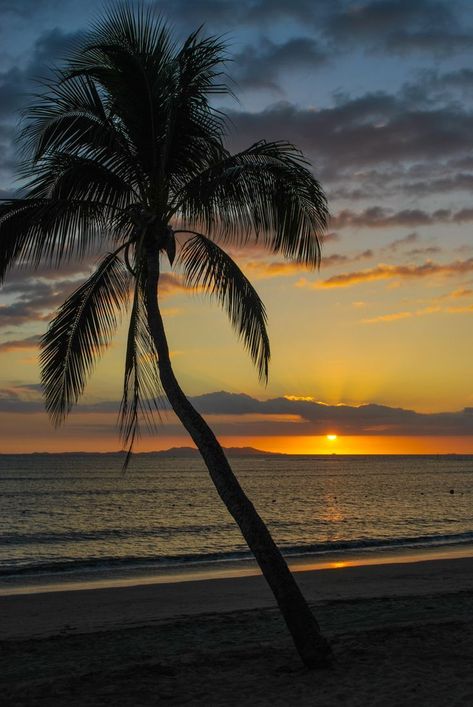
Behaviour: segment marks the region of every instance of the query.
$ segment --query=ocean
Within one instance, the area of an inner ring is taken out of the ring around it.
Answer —
[[[0,585],[4,587],[41,584],[54,581],[108,580],[146,574],[176,572],[205,566],[209,570],[247,562],[251,556],[237,528],[221,502],[202,463],[196,458],[167,458],[158,454],[136,455],[129,470],[123,475],[119,454],[32,455],[0,455]],[[332,456],[263,456],[231,458],[235,473],[267,524],[280,548],[289,559],[365,556],[393,551],[401,552],[473,546],[473,456]]]

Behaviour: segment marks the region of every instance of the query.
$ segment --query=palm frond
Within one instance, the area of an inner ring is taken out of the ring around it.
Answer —
[[[226,83],[223,68],[226,59],[225,46],[218,37],[202,37],[200,29],[189,36],[174,60],[173,87],[168,104],[168,116],[164,146],[163,165],[169,174],[171,187],[175,192],[187,181],[202,171],[208,164],[209,159],[217,159],[221,154],[223,133],[226,125],[226,116],[209,104],[209,97],[215,94],[231,93]]]
[[[221,160],[210,166],[186,185],[179,196],[176,212],[185,224],[201,223],[207,232],[215,238],[244,244],[252,237],[257,241],[261,239],[271,252],[278,253],[309,266],[316,267],[320,260],[320,239],[327,225],[328,213],[325,195],[298,150],[288,142],[268,142],[262,141],[235,155],[224,154]]]
[[[35,171],[34,175],[25,186],[26,198],[31,199],[43,198],[53,200],[86,201],[91,203],[100,204],[104,215],[109,222],[113,222],[117,212],[126,210],[130,205],[134,204],[139,197],[133,185],[128,182],[128,165],[120,165],[120,174],[116,173],[116,165],[107,164],[91,157],[72,155],[58,150],[52,154],[45,156]]]
[[[231,322],[248,351],[257,369],[260,378],[267,382],[270,356],[270,346],[266,328],[267,318],[263,303],[249,281],[230,257],[216,244],[201,234],[196,234],[185,243],[180,253],[179,257],[184,267],[186,284],[191,287],[201,288],[207,293],[216,297],[220,304],[227,312]]]
[[[156,175],[160,149],[164,131],[175,47],[171,32],[152,8],[139,7],[133,8],[124,3],[110,8],[95,26],[78,52],[72,57],[66,70],[66,78],[74,80],[77,76],[91,81],[102,94],[115,123],[119,125],[144,174],[149,178]]]
[[[41,91],[34,96],[32,102],[23,110],[23,127],[19,137],[20,144],[26,157],[36,163],[45,155],[60,150],[76,154],[87,148],[100,152],[109,156],[127,152],[128,158],[136,168],[137,164],[129,150],[121,125],[115,121],[107,101],[107,97],[88,75],[73,75],[65,69],[56,71],[52,78],[45,82]]]
[[[9,200],[0,205],[0,283],[11,267],[15,264],[37,267],[40,263],[45,261],[57,266],[64,260],[75,258],[81,258],[94,251],[100,240],[103,244],[106,234],[107,223],[105,217],[106,209],[101,203],[82,199],[67,199],[26,198]]]
[[[62,305],[42,339],[40,361],[42,372],[41,378],[46,401],[46,408],[56,426],[61,423],[83,392],[87,379],[104,350],[109,344],[119,322],[120,314],[126,306],[128,298],[129,278],[121,260],[113,253],[106,256],[92,276],[73,293]]]
[[[121,438],[128,449],[124,464],[124,469],[128,466],[131,456],[134,444],[140,432],[140,423],[144,423],[150,430],[156,430],[154,414],[159,414],[159,401],[164,399],[164,393],[160,381],[157,355],[153,340],[149,331],[143,294],[139,276],[135,283],[135,288],[128,332],[125,363],[124,387],[119,416],[119,422]]]
[[[222,114],[209,105],[209,95],[229,92],[223,78],[222,65],[225,58],[224,45],[218,37],[202,37],[200,31],[192,33],[179,49],[170,29],[152,7],[139,7],[134,9],[125,3],[112,7],[97,24],[78,51],[72,56],[64,73],[64,82],[79,80],[95,87],[119,131],[126,135],[126,140],[149,181],[159,177],[163,189],[181,187],[184,182],[201,171],[208,163],[209,153],[215,151],[221,143],[224,120]]]

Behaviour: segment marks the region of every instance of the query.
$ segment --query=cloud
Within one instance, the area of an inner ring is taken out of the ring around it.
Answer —
[[[299,69],[309,69],[314,70],[327,62],[327,55],[316,40],[310,37],[295,37],[281,43],[276,43],[263,37],[258,44],[247,45],[241,52],[232,57],[231,69],[238,86],[244,88],[265,88],[280,92],[281,90],[278,81],[279,75],[284,72]]]
[[[244,263],[244,268],[252,279],[263,279],[299,275],[303,272],[309,270],[314,270],[299,263],[288,261],[280,261],[266,262],[262,260],[251,260]],[[322,269],[344,265],[372,258],[374,254],[371,249],[367,249],[361,252],[349,255],[335,253],[328,255],[322,255],[321,266]]]
[[[463,306],[450,306],[446,307],[434,306],[427,307],[416,311],[409,312],[409,311],[386,314],[371,318],[361,320],[361,323],[366,324],[375,324],[392,322],[404,319],[422,317],[437,314],[469,314],[473,313],[473,304],[469,305]]]
[[[192,0],[159,0],[158,9],[166,16],[182,25],[194,27],[199,26],[204,22],[208,26],[216,26],[233,27],[241,25],[263,27],[267,27],[268,23],[274,24],[283,20],[294,20],[305,26],[315,23],[327,13],[326,2],[313,3],[313,0],[298,0],[292,3],[285,0],[246,0],[236,3],[232,0],[201,0],[197,3]]]
[[[408,279],[425,278],[439,275],[444,276],[464,275],[473,272],[473,257],[463,261],[459,260],[444,264],[428,261],[420,265],[398,265],[380,264],[373,268],[360,271],[347,272],[336,275],[322,281],[311,282],[301,279],[296,286],[312,289],[339,287],[345,287],[367,282],[397,278]]]
[[[455,213],[448,209],[438,209],[431,213],[418,209],[405,209],[395,212],[375,205],[360,212],[356,212],[349,210],[343,210],[331,218],[331,224],[334,228],[341,229],[349,227],[362,228],[416,227],[441,223],[462,223],[473,220],[473,209],[463,209]]]
[[[29,57],[24,67],[14,66],[0,73],[0,175],[5,181],[5,186],[13,181],[13,176],[18,169],[17,154],[14,143],[13,136],[17,134],[18,113],[31,100],[31,96],[38,90],[37,79],[43,79],[50,75],[52,66],[63,58],[71,44],[81,36],[82,32],[64,32],[55,28],[41,34],[31,48],[24,51]],[[20,8],[29,16],[35,12],[36,3],[27,3],[23,1],[9,4],[0,8],[0,13],[8,13],[11,7]],[[25,8],[27,4],[32,6],[26,13]]]
[[[194,290],[188,288],[185,284],[182,276],[172,273],[161,273],[159,281],[159,291],[161,296],[168,297],[176,294],[193,292]]]
[[[0,353],[13,352],[11,351],[23,350],[36,349],[40,343],[41,337],[40,335],[34,335],[22,339],[8,340],[0,344]]]
[[[308,269],[299,263],[279,261],[274,262],[254,261],[249,261],[244,264],[244,268],[248,273],[251,278],[262,279],[285,276],[291,276],[299,274]]]
[[[84,277],[75,277],[83,274],[84,265],[78,264],[69,266],[66,264],[65,268],[61,268],[61,275],[69,270],[72,278],[54,280],[52,271],[45,270],[40,277],[36,277],[39,273],[35,272],[35,278],[25,277],[25,270],[12,271],[12,275],[2,289],[2,296],[16,298],[10,304],[0,304],[0,330],[29,323],[49,321],[52,317],[56,308],[60,306],[81,283]],[[186,287],[181,276],[171,273],[162,273],[160,277],[160,294],[165,299],[176,294],[194,292]]]
[[[312,396],[287,396],[262,401],[245,394],[228,393],[223,391],[191,397],[191,402],[202,415],[212,417],[212,424],[218,434],[259,435],[299,435],[336,433],[342,435],[469,435],[473,433],[473,410],[466,407],[465,411],[428,414],[371,403],[358,406],[342,405],[328,405],[315,401]],[[44,412],[44,407],[39,392],[39,386],[19,386],[0,389],[0,412],[23,414],[34,414]],[[110,429],[114,424],[119,401],[105,401],[97,404],[76,406],[71,414],[73,419],[86,415],[110,415]],[[172,415],[167,423],[167,431],[177,429],[175,420]]]
[[[461,288],[452,292],[449,296],[455,299],[456,299],[473,295],[473,289],[467,288]]]
[[[404,237],[396,240],[385,246],[384,250],[393,252],[397,252],[401,247],[401,249],[405,246],[411,246],[419,241],[419,235],[415,232],[411,232]]]
[[[16,0],[3,0],[0,4],[0,11],[6,15],[10,14],[20,16],[24,18],[30,18],[32,14],[36,14],[36,12],[43,12],[46,10],[53,10],[64,4],[64,0],[22,0],[19,2]]]
[[[405,167],[399,166],[395,168],[388,165],[385,169],[357,170],[357,187],[351,187],[347,175],[343,177],[344,181],[330,186],[327,191],[330,199],[339,199],[357,201],[378,199],[389,194],[400,194],[408,196],[426,197],[436,193],[443,194],[454,192],[464,192],[470,194],[473,190],[473,174],[464,170],[467,164],[462,160],[463,168],[457,159],[438,161],[434,166],[431,160],[415,163],[410,165],[406,162]],[[468,165],[471,170],[473,165]]]
[[[402,55],[414,52],[425,52],[436,55],[446,56],[470,49],[473,44],[472,32],[461,24],[456,2],[447,3],[436,0],[373,0],[365,3],[352,2],[335,4],[333,14],[328,20],[325,32],[337,43],[352,46],[359,46],[372,51],[396,53]]]
[[[290,139],[314,160],[316,174],[325,182],[357,177],[359,171],[367,167],[383,166],[391,172],[395,166],[421,160],[438,161],[469,153],[473,128],[473,114],[459,103],[426,109],[417,107],[411,98],[402,94],[392,95],[385,92],[371,92],[356,98],[340,96],[333,107],[318,109],[298,106],[290,102],[280,101],[258,112],[242,111],[231,111],[230,116],[237,129],[231,139],[234,147],[239,148],[260,139]]]
[[[400,250],[402,250],[407,246],[411,246],[419,242],[420,238],[416,232],[412,232],[402,238],[396,240],[385,246],[382,250],[387,253],[396,253]],[[432,245],[428,246],[426,245],[405,251],[405,255],[408,257],[429,256],[438,254],[442,252],[442,247]]]
[[[473,430],[473,414],[467,410],[455,413],[421,414],[413,411],[373,404],[369,404],[356,407],[345,405],[329,406],[307,399],[291,399],[292,396],[261,401],[246,395],[222,392],[193,397],[192,402],[204,415],[251,415],[258,414],[270,417],[274,415],[287,415],[298,416],[304,425],[296,425],[292,423],[293,433],[307,434],[309,429],[315,434],[324,434],[335,431],[339,434],[370,434],[421,435],[425,434],[454,435],[471,434]]]
[[[7,283],[2,290],[2,294],[16,296],[16,300],[10,304],[0,304],[0,329],[32,322],[43,321],[50,318],[53,310],[61,304],[79,284],[76,280],[66,280],[50,281],[32,280],[24,281],[20,280]]]
[[[427,309],[414,312],[406,311],[387,314],[381,315],[375,317],[363,319],[362,318],[361,323],[366,324],[370,324],[387,323],[402,320],[434,313],[440,311],[439,308],[427,308]]]
[[[420,209],[404,209],[396,212],[379,206],[372,206],[360,212],[345,209],[331,217],[331,226],[338,229],[349,228],[379,228],[402,227],[418,227],[443,223],[452,224],[461,224],[473,221],[473,208],[463,208],[453,213],[450,209],[440,209],[430,212]],[[393,242],[402,245],[404,239]],[[417,239],[411,238],[411,242]]]
[[[424,247],[418,248],[405,252],[408,257],[428,256],[435,255],[441,253],[442,249],[438,246],[428,246]]]
[[[455,0],[448,3],[437,0],[372,0],[368,3],[355,0],[299,0],[292,2],[285,0],[243,0],[237,3],[226,0],[201,0],[197,3],[187,0],[160,0],[158,8],[168,17],[182,25],[189,26],[199,25],[203,22],[212,27],[240,26],[265,28],[283,23],[308,27],[326,37],[330,44],[331,51],[335,54],[359,47],[364,50],[402,54],[421,52],[445,56],[471,47],[471,31],[467,28],[461,15],[461,8]]]
[[[67,53],[72,44],[83,36],[83,32],[64,32],[55,28],[39,35],[29,52],[29,58],[23,69],[15,66],[0,74],[0,117],[14,119],[15,113],[29,100],[29,96],[37,89],[35,83],[38,78],[43,78],[49,74],[52,66],[62,60]],[[20,6],[25,3],[15,3]]]

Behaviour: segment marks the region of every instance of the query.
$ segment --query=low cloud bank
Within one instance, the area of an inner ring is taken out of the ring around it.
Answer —
[[[222,391],[195,396],[190,399],[197,409],[205,416],[212,416],[212,423],[218,434],[259,435],[324,435],[332,432],[341,435],[457,436],[473,434],[473,407],[456,412],[424,413],[372,403],[359,406],[343,405],[327,405],[307,398],[289,397],[279,397],[267,400],[259,400],[243,393],[238,394]],[[44,407],[40,395],[39,385],[8,387],[0,391],[0,413],[31,414],[44,412]],[[110,426],[114,424],[119,405],[118,401],[106,401],[96,404],[76,406],[75,411],[81,414],[111,414]],[[176,425],[173,415],[165,425]]]

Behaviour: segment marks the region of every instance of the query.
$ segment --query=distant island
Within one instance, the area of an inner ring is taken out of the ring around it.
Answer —
[[[156,456],[162,458],[199,458],[200,454],[196,448],[190,447],[173,447],[168,449],[145,452],[135,452],[133,456]],[[224,447],[223,450],[228,457],[284,457],[291,456],[287,454],[265,451],[249,447]],[[13,453],[0,453],[0,456],[18,456],[24,454],[27,456],[79,456],[92,455],[113,456],[122,455],[126,453],[123,449],[112,452],[87,452],[85,451],[51,452]]]
[[[265,451],[250,447],[231,447],[227,448],[223,448],[226,455],[230,457],[252,457],[256,456],[260,457],[264,456],[279,457],[289,456],[287,454]],[[185,458],[193,458],[201,455],[196,448],[188,447],[172,447],[172,448],[156,452],[144,453],[142,454],[155,454],[162,457]]]

